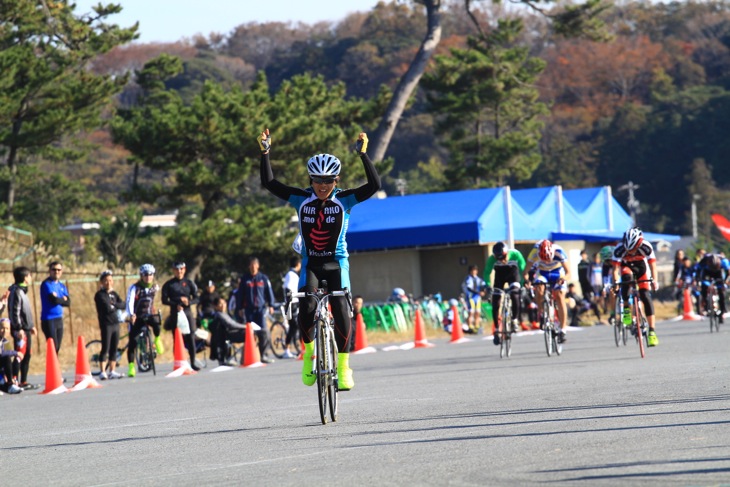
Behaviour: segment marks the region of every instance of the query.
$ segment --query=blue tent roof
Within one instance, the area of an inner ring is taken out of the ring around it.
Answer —
[[[620,234],[631,225],[631,218],[612,196],[610,187],[599,187],[563,191],[560,186],[541,188],[513,190],[507,187],[412,195],[367,200],[354,208],[348,231],[348,248],[352,251],[361,251],[457,244],[483,244],[499,241],[533,241],[550,236],[555,240],[560,235],[568,235],[584,240],[580,235],[595,237],[601,234],[608,235]],[[672,241],[674,236],[666,235],[661,237]]]

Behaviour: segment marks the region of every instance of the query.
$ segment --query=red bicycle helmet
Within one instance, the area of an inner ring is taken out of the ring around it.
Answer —
[[[552,243],[548,239],[541,241],[539,248],[539,259],[545,262],[549,262],[553,260],[554,256],[554,251]]]

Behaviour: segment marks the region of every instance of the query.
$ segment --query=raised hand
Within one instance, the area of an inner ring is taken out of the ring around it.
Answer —
[[[270,133],[268,128],[266,128],[257,139],[260,149],[262,153],[268,153],[271,147],[271,140]]]
[[[367,133],[361,132],[358,137],[358,139],[356,143],[356,148],[357,152],[362,154],[367,152],[368,138],[366,134]]]

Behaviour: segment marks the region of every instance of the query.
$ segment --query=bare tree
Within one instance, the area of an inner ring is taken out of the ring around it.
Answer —
[[[378,161],[382,160],[398,123],[410,97],[417,87],[421,77],[425,71],[428,62],[439,44],[441,37],[440,9],[442,4],[441,0],[413,0],[417,3],[425,6],[427,14],[427,31],[422,43],[413,61],[397,86],[385,113],[377,129],[371,145],[373,160]]]

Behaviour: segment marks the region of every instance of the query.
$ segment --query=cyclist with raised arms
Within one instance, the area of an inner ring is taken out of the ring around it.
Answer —
[[[126,311],[132,323],[128,337],[127,359],[129,363],[128,372],[128,377],[134,377],[136,373],[134,358],[134,354],[136,347],[136,338],[143,326],[151,326],[154,334],[154,343],[158,353],[162,353],[163,347],[160,337],[161,324],[155,315],[154,299],[160,287],[154,282],[155,270],[153,264],[143,264],[139,269],[140,279],[129,287],[127,295],[127,304]]]
[[[730,263],[727,259],[716,253],[708,253],[703,256],[698,265],[697,281],[701,286],[702,309],[706,311],[712,306],[707,301],[708,286],[716,280],[721,280],[722,284],[716,285],[718,294],[721,313],[718,322],[723,324],[726,311],[724,284],[729,280]]]
[[[535,286],[536,299],[539,311],[541,310],[545,289],[549,286],[553,295],[560,323],[560,329],[558,333],[558,341],[563,344],[566,340],[567,311],[565,294],[566,290],[566,279],[569,273],[567,255],[561,246],[553,243],[546,238],[537,242],[528,256],[528,263],[536,269],[534,282],[545,284]]]
[[[650,289],[658,290],[656,263],[656,259],[652,245],[643,238],[643,233],[639,227],[632,227],[625,232],[621,243],[616,246],[613,255],[613,275],[615,283],[630,281],[647,281],[637,283],[639,296],[644,306],[644,310],[649,327],[647,341],[648,347],[658,346],[658,340],[655,330],[656,320]],[[620,286],[624,305],[622,321],[625,326],[632,325],[632,316],[628,298],[629,286],[624,284]]]
[[[502,295],[497,293],[492,293],[492,316],[495,329],[493,336],[493,343],[498,346],[501,342],[500,333],[503,326],[512,326],[516,332],[521,312],[521,277],[524,272],[526,263],[522,254],[515,249],[508,249],[504,242],[497,242],[492,249],[492,255],[487,259],[483,276],[489,293],[492,271],[494,271],[494,288],[503,289],[505,284],[509,285],[509,293],[511,298],[513,322],[509,324],[500,323],[499,312]]]
[[[260,167],[262,186],[274,195],[288,202],[297,210],[302,241],[302,268],[298,285],[299,292],[314,293],[322,281],[327,280],[329,292],[350,288],[349,263],[345,236],[352,207],[374,195],[381,187],[379,175],[366,152],[368,139],[365,133],[360,133],[355,147],[363,164],[367,181],[364,185],[354,189],[337,189],[341,168],[341,161],[332,154],[316,154],[307,161],[310,186],[306,188],[287,186],[274,178],[269,157],[271,139],[268,128],[257,138],[262,153]],[[338,386],[340,390],[350,390],[354,385],[353,373],[349,365],[349,354],[351,335],[350,312],[346,297],[330,297],[335,326],[335,337],[338,349]],[[299,298],[299,325],[305,348],[303,356],[302,379],[304,385],[312,386],[317,378],[312,372],[312,363],[314,351],[313,334],[313,322],[317,304],[313,297]]]

